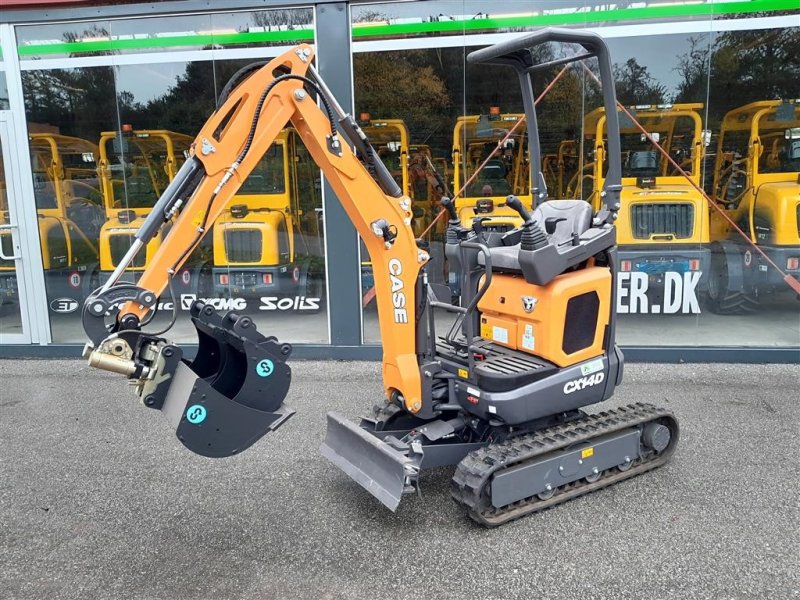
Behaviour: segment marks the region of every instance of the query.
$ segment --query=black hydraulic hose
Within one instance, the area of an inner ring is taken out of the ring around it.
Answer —
[[[293,74],[285,74],[276,78],[269,84],[260,97],[251,123],[251,127],[244,147],[235,162],[240,164],[249,151],[253,141],[261,111],[268,95],[277,84],[283,81],[290,80],[297,80],[302,81],[307,84],[315,90],[321,100],[329,120],[332,135],[336,135],[336,128],[333,111],[328,100],[314,81],[304,76]]]
[[[312,87],[317,93],[321,100],[326,112],[331,128],[332,135],[336,135],[336,128],[332,109],[329,102],[315,82],[306,77],[294,74],[285,74],[276,78],[265,88],[260,97],[255,111],[244,147],[233,165],[239,165],[249,152],[252,145],[261,111],[268,95],[278,83],[288,80],[300,80]],[[218,194],[219,190],[215,190],[207,203],[202,223],[195,238],[174,264],[173,269],[177,268],[194,248],[205,232],[211,207]],[[226,100],[231,88],[248,71],[256,68],[257,62],[245,67],[236,73],[231,78],[223,90]]]
[[[227,82],[220,93],[217,103],[217,109],[218,111],[227,99],[231,91],[239,82],[245,76],[269,63],[266,61],[257,61],[244,66],[232,75]]]

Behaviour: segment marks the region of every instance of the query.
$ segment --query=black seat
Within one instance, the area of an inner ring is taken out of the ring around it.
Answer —
[[[559,246],[572,243],[575,236],[579,237],[591,228],[593,212],[590,205],[582,200],[553,200],[542,204],[532,212],[532,218],[547,235],[548,240],[552,245]],[[493,270],[498,272],[519,273],[523,272],[519,260],[520,243],[512,246],[501,246],[490,248]],[[484,265],[486,261],[482,253],[478,257],[479,264]]]

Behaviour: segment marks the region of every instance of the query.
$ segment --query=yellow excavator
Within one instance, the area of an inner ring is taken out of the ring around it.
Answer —
[[[455,189],[467,188],[455,199],[456,210],[464,226],[469,228],[476,217],[482,220],[484,229],[503,232],[513,229],[521,224],[518,213],[505,205],[506,196],[513,194],[517,196],[529,210],[532,202],[530,175],[530,161],[525,123],[517,125],[526,118],[524,114],[500,113],[500,107],[492,106],[488,115],[472,115],[459,117],[454,128],[452,158]],[[502,140],[504,148],[487,162],[478,173],[478,169]],[[507,134],[513,129],[513,133],[506,139]]]
[[[83,301],[97,285],[98,250],[96,241],[104,219],[95,163],[98,155],[98,147],[88,140],[52,133],[31,133],[29,137],[34,194],[36,204],[44,274],[49,308],[56,313],[71,313],[77,311]],[[0,261],[0,286],[7,301],[16,301],[16,274],[13,261]],[[0,222],[6,221],[5,209],[0,206]]]
[[[284,402],[290,387],[292,346],[258,332],[251,317],[233,312],[221,315],[204,302],[194,302],[190,315],[199,335],[198,355],[191,361],[162,332],[145,331],[159,296],[172,288],[171,281],[288,123],[297,130],[364,241],[376,273],[375,286],[383,353],[384,397],[359,425],[332,411],[321,453],[393,511],[404,494],[416,492],[423,469],[454,465],[451,496],[477,522],[493,527],[662,466],[674,451],[680,430],[672,412],[642,403],[590,414],[583,409],[610,398],[622,380],[623,357],[615,342],[615,281],[618,265],[614,221],[620,208],[620,151],[611,63],[606,45],[598,35],[580,30],[546,29],[469,54],[468,63],[488,68],[511,68],[521,84],[532,163],[540,179],[541,163],[532,80],[572,61],[597,59],[608,117],[606,188],[599,211],[583,201],[551,200],[531,211],[512,193],[503,203],[517,214],[520,226],[488,233],[479,220],[465,227],[452,201],[443,199],[449,217],[444,250],[463,275],[461,305],[450,304],[450,290],[427,278],[428,252],[415,240],[410,202],[353,117],[343,110],[313,66],[314,48],[302,44],[269,61],[240,69],[222,92],[219,107],[199,132],[189,158],[160,197],[113,274],[83,305],[83,326],[90,340],[84,352],[92,366],[128,376],[145,406],[163,412],[183,445],[202,456],[223,457],[238,453],[287,422],[293,412]],[[125,268],[178,213],[173,225],[135,285],[121,279]],[[538,46],[558,42],[575,53],[552,62],[538,63]],[[450,329],[437,333],[435,310],[453,315]],[[546,196],[546,190],[535,185],[530,192]]]
[[[578,157],[579,145],[575,140],[562,140],[559,144],[555,153],[549,154],[543,156],[543,171],[548,188],[554,191],[555,198],[571,198],[578,199],[573,196],[568,195],[567,188],[571,177],[580,169]]]
[[[438,181],[435,179],[432,153],[430,147],[423,145],[412,145],[407,127],[403,119],[371,119],[369,113],[360,113],[359,118],[359,125],[402,190],[412,201],[412,212],[414,216],[412,226],[417,236],[421,235],[438,211],[434,200],[437,196]]]
[[[730,111],[723,119],[719,136],[714,169],[713,198],[728,218],[717,212],[711,214],[712,256],[708,295],[712,311],[722,314],[740,314],[756,311],[760,299],[777,291],[787,290],[784,281],[785,273],[797,277],[800,273],[800,100],[773,100],[755,102]],[[769,261],[786,271],[781,274]],[[737,233],[729,219],[742,231]],[[756,245],[765,255],[760,254],[752,245]]]
[[[193,139],[187,135],[166,130],[138,130],[129,124],[123,124],[120,131],[102,131],[99,143],[99,155],[98,168],[101,182],[106,219],[99,236],[100,282],[105,282],[114,271],[133,241],[136,232],[146,219],[159,197],[174,178],[186,158]],[[141,276],[157,250],[166,232],[161,232],[150,241],[146,250],[137,256],[135,261],[127,267],[125,278],[132,282]],[[179,294],[197,293],[201,277],[199,268],[186,266],[175,280]],[[203,280],[210,283],[210,278],[206,275]]]
[[[526,131],[525,114],[501,113],[499,106],[491,106],[488,115],[459,116],[454,127],[452,156],[453,166],[453,187],[461,192],[454,196],[455,208],[463,226],[470,227],[476,220],[484,231],[503,233],[519,227],[522,223],[519,214],[505,203],[506,198],[512,194],[519,198],[527,209],[531,209],[533,198],[531,194],[530,161]],[[458,267],[454,268],[448,261],[448,282],[454,302],[461,294],[461,277]],[[537,188],[546,190],[543,174]],[[502,148],[497,152],[498,144],[502,144]],[[544,200],[544,194],[538,200]]]
[[[308,237],[301,226],[305,209],[315,210],[301,199],[307,192],[307,179],[299,169],[311,162],[295,130],[288,128],[283,130],[230,202],[230,206],[216,222],[213,234],[213,290],[216,297],[238,296],[264,298],[262,305],[266,307],[282,305],[287,298],[291,298],[290,306],[299,311],[318,311],[324,287],[320,262],[322,252],[316,236]]]
[[[438,183],[430,147],[423,145],[411,145],[407,127],[403,119],[372,119],[369,113],[360,113],[358,124],[371,143],[381,161],[387,168],[404,194],[410,198],[413,217],[411,225],[415,235],[420,238],[438,211],[438,203],[435,199],[440,198],[442,194],[437,192]],[[371,263],[362,244],[361,280],[364,293],[362,301],[365,307],[374,297],[374,277]]]
[[[660,105],[642,105],[627,107],[630,113],[648,132],[652,139],[647,138],[626,114],[620,116],[622,163],[622,205],[617,224],[621,278],[627,281],[622,287],[624,296],[618,305],[622,312],[667,313],[700,313],[700,294],[704,292],[710,265],[709,205],[704,195],[699,189],[708,135],[703,128],[702,103]],[[570,185],[571,194],[591,183],[591,192],[587,198],[596,210],[601,206],[607,166],[607,151],[604,143],[606,120],[605,110],[600,107],[586,116],[584,127],[592,144],[593,161],[586,165],[583,176],[576,173]],[[679,173],[653,143],[658,144],[687,174]]]
[[[16,273],[15,246],[10,225],[6,180],[3,161],[0,159],[0,226],[6,226],[0,229],[0,308],[5,304],[19,305],[19,293]]]

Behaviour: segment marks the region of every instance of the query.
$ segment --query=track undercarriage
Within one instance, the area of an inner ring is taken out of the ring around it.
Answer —
[[[672,412],[646,404],[638,403],[594,414],[574,411],[514,427],[487,424],[463,414],[446,421],[414,421],[389,407],[376,407],[377,419],[363,419],[359,427],[334,413],[328,415],[328,436],[321,452],[388,507],[395,511],[403,495],[418,491],[421,470],[456,464],[451,486],[451,496],[476,522],[489,527],[497,526],[641,474],[665,464],[673,452],[679,437],[679,426]]]

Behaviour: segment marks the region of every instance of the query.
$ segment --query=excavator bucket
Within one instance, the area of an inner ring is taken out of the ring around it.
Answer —
[[[211,307],[197,301],[191,308],[192,321],[198,333],[199,341],[197,356],[193,361],[183,360],[181,350],[175,346],[166,346],[161,352],[164,363],[160,376],[154,381],[155,389],[143,392],[145,404],[162,411],[176,430],[177,437],[191,451],[207,457],[227,457],[245,450],[270,431],[274,431],[295,413],[283,405],[291,380],[291,370],[285,362],[291,352],[291,346],[260,334],[250,318],[230,312],[221,317]]]
[[[399,504],[403,493],[413,491],[419,471],[419,461],[407,453],[412,450],[403,448],[404,444],[395,438],[388,437],[383,440],[351,422],[337,412],[328,412],[327,417],[327,432],[325,442],[320,448],[322,454],[391,510],[395,511]],[[389,444],[390,440],[396,443],[397,447]]]

